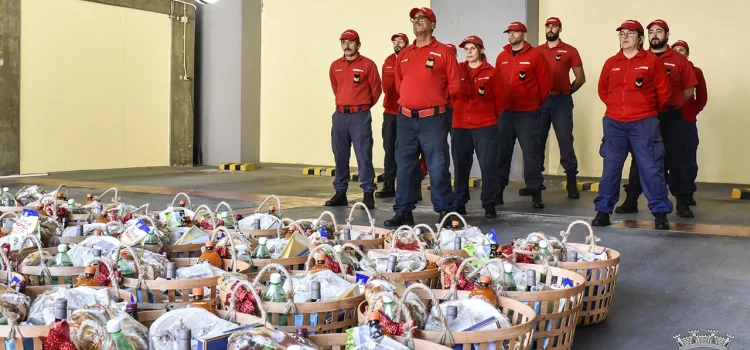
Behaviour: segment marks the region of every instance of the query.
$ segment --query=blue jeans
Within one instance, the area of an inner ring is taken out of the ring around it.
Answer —
[[[672,212],[673,208],[672,202],[668,198],[668,191],[665,179],[664,160],[665,152],[659,125],[659,121],[655,116],[632,122],[620,122],[605,116],[603,120],[603,128],[604,136],[600,148],[600,155],[603,159],[603,171],[600,182],[598,195],[594,201],[596,211],[608,214],[612,214],[620,195],[620,188],[623,166],[628,154],[632,150],[638,163],[640,182],[648,201],[648,206],[653,214],[661,213],[667,214]]]
[[[373,142],[372,131],[372,119],[370,111],[363,111],[355,113],[341,113],[337,110],[332,117],[332,125],[331,138],[336,167],[333,185],[335,191],[347,191],[350,178],[350,160],[352,144],[354,149],[357,160],[360,185],[364,192],[373,192],[378,188],[374,181],[375,176],[372,159]]]
[[[414,180],[415,172],[419,171],[418,166],[419,148],[423,151],[430,178],[432,206],[436,212],[452,211],[456,208],[453,203],[453,198],[449,168],[449,149],[447,141],[446,113],[436,114],[432,116],[423,118],[411,118],[399,112],[397,122],[396,158],[397,168],[397,183],[395,203],[393,208],[396,213],[404,213],[414,210],[417,203],[414,186],[419,186]]]

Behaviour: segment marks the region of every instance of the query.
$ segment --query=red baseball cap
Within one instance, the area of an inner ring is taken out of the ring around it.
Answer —
[[[616,30],[616,31],[620,31],[623,29],[625,29],[633,31],[637,30],[643,33],[644,32],[643,27],[638,21],[634,20],[627,20],[621,24]]]
[[[504,32],[504,33],[508,33],[510,31],[518,31],[527,32],[527,28],[526,27],[523,23],[519,22],[512,22]]]
[[[677,40],[672,46],[673,49],[676,46],[683,46],[688,52],[690,51],[688,43],[682,40]]]
[[[446,44],[446,46],[450,48],[454,54],[457,54],[457,50],[455,46],[452,44]]]
[[[484,47],[483,41],[480,37],[473,35],[464,39],[459,46],[460,48],[464,48],[466,44],[471,43]]]
[[[410,18],[414,18],[414,17],[417,13],[421,11],[431,22],[436,23],[436,17],[433,11],[429,8],[425,7],[420,7],[422,8],[413,8],[410,12]]]
[[[357,40],[359,39],[359,35],[358,34],[355,30],[349,29],[348,29],[342,33],[339,40]]]
[[[393,41],[397,38],[401,38],[402,40],[408,44],[409,42],[409,40],[406,34],[402,33],[396,33],[398,34],[393,34],[391,38],[391,41]]]
[[[651,26],[656,25],[657,25],[663,28],[667,32],[669,32],[669,27],[665,21],[660,19],[657,19],[648,24],[649,25],[645,28],[649,30]]]
[[[563,25],[558,17],[551,17],[546,20],[545,25],[550,24],[561,26]]]

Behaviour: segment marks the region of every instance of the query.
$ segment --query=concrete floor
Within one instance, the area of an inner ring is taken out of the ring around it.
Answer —
[[[683,219],[669,215],[676,231],[659,231],[618,227],[598,228],[594,233],[602,239],[601,245],[618,250],[622,256],[616,294],[607,320],[601,324],[577,329],[573,349],[677,349],[673,336],[679,333],[686,336],[691,329],[718,329],[721,336],[727,333],[735,336],[729,349],[750,349],[750,335],[741,331],[750,320],[750,304],[747,289],[750,284],[750,238],[750,201],[729,200],[731,185],[702,185],[697,197],[696,219]],[[6,179],[1,183],[15,190],[24,184],[39,184],[52,191],[61,183],[67,184],[75,198],[82,200],[87,192],[99,193],[111,186],[119,187],[121,201],[133,204],[151,203],[151,209],[166,208],[176,193],[183,191],[190,193],[193,203],[214,206],[224,199],[238,212],[257,207],[268,194],[279,194],[286,218],[316,218],[324,209],[321,205],[331,194],[331,177],[302,176],[300,167],[283,168],[268,168],[251,172],[223,172],[210,168],[172,169],[163,168],[63,173],[43,177]],[[542,210],[532,210],[528,198],[517,197],[517,190],[522,184],[513,184],[506,195],[506,201],[497,220],[485,220],[478,201],[480,189],[473,189],[467,220],[484,231],[494,228],[503,242],[536,231],[557,235],[572,221],[579,218],[590,219],[593,214],[593,199],[596,193],[583,193],[580,200],[567,200],[558,179],[549,179],[544,197],[547,207]],[[424,190],[425,199],[415,212],[415,221],[433,224],[438,218],[431,208],[428,191]],[[372,212],[379,225],[392,215],[392,200],[377,202],[377,209]],[[652,220],[643,198],[640,213],[628,216],[613,216],[613,220],[640,220],[647,224]],[[350,208],[333,208],[334,215],[343,222],[349,213]],[[358,183],[352,182],[349,201],[361,198]],[[572,234],[572,241],[582,241],[585,233],[581,227]],[[357,213],[355,221],[365,223],[364,213]]]

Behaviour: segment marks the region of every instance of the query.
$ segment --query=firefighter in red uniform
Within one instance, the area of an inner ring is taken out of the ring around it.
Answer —
[[[692,193],[697,191],[696,181],[698,169],[697,160],[697,149],[699,141],[697,126],[697,115],[705,108],[708,99],[706,81],[702,70],[689,61],[692,66],[698,82],[695,93],[686,101],[683,107],[683,111],[686,143],[686,162],[688,163],[689,175],[692,182]],[[688,43],[682,40],[678,40],[672,45],[672,49],[689,59],[690,51]],[[692,205],[697,205],[693,195],[690,201]]]
[[[329,72],[332,89],[335,96],[336,108],[332,118],[332,145],[336,166],[333,184],[336,194],[324,204],[328,206],[345,206],[349,203],[346,195],[350,178],[350,150],[353,146],[357,160],[359,173],[360,185],[364,192],[363,203],[370,209],[374,209],[374,193],[377,188],[372,160],[373,139],[372,134],[372,118],[370,110],[377,102],[382,92],[381,81],[377,67],[373,61],[359,54],[361,43],[357,32],[351,29],[343,32],[340,37],[343,56],[332,63]]]
[[[496,205],[503,204],[503,192],[509,181],[510,168],[516,137],[523,151],[524,177],[534,208],[544,208],[541,195],[543,180],[540,153],[545,152],[541,140],[542,118],[539,109],[550,93],[552,78],[548,64],[544,56],[526,41],[526,26],[519,22],[512,22],[505,31],[509,38],[509,43],[497,57],[495,66],[497,73],[506,85],[509,97],[503,113],[498,118],[498,128],[500,133],[499,168],[500,190],[495,200]]]
[[[497,127],[497,116],[501,113],[507,96],[504,85],[491,64],[487,62],[482,39],[472,35],[463,40],[460,46],[464,51],[467,61],[459,63],[458,72],[461,83],[461,88],[454,101],[454,116],[451,137],[451,147],[453,156],[455,179],[454,190],[456,201],[456,212],[463,215],[467,214],[466,205],[470,199],[468,185],[470,172],[473,164],[473,157],[475,151],[480,167],[483,181],[481,195],[482,206],[485,210],[485,218],[497,218],[494,200],[498,190],[497,161],[499,131]]]
[[[436,25],[436,16],[430,8],[413,8],[410,13],[416,40],[400,52],[396,66],[396,86],[400,94],[399,102],[400,108],[397,118],[397,146],[396,155],[398,184],[394,209],[395,215],[383,224],[387,226],[414,225],[412,212],[416,207],[416,198],[411,195],[415,184],[410,181],[417,170],[417,162],[420,146],[424,153],[430,177],[432,207],[438,214],[438,222],[455,209],[449,169],[449,148],[447,142],[448,131],[445,119],[449,98],[459,92],[460,84],[457,75],[457,61],[451,50],[444,44],[437,41],[432,34]]]
[[[655,219],[655,228],[662,230],[670,229],[666,215],[674,209],[672,203],[668,198],[663,159],[664,153],[658,111],[668,104],[670,97],[670,82],[664,64],[656,55],[642,49],[644,37],[643,27],[638,21],[628,20],[618,27],[621,50],[605,62],[601,72],[598,87],[599,96],[606,107],[605,115],[603,119],[603,137],[599,152],[603,159],[603,171],[600,182],[598,195],[594,201],[597,213],[592,222],[593,226],[610,226],[610,217],[620,196],[619,188],[621,180],[623,166],[629,152],[633,152],[639,165],[641,183]]]
[[[693,183],[690,177],[688,163],[685,158],[685,152],[686,140],[684,130],[684,120],[682,112],[682,106],[693,94],[694,89],[698,82],[694,72],[689,62],[686,58],[670,48],[668,44],[669,30],[667,23],[660,19],[652,22],[647,26],[651,53],[659,57],[665,66],[667,74],[671,83],[671,97],[668,103],[660,109],[658,117],[665,150],[665,168],[669,190],[676,199],[676,214],[681,217],[690,218],[694,217],[694,213],[690,208],[690,201],[693,195]],[[626,198],[622,205],[616,208],[616,212],[621,214],[634,213],[638,211],[637,206],[638,197],[643,192],[639,175],[637,157],[631,163],[629,182],[626,188]]]

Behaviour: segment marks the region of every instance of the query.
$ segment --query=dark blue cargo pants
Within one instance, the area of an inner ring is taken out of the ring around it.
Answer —
[[[697,123],[685,121],[683,125],[684,126],[685,146],[685,160],[687,168],[689,181],[692,185],[691,189],[693,193],[697,191],[697,186],[695,182],[697,178],[698,169],[697,158],[697,150],[699,143],[699,139],[697,127]]]
[[[544,151],[549,133],[550,126],[554,127],[555,135],[557,139],[560,151],[560,163],[563,167],[566,174],[573,175],[578,175],[578,163],[574,148],[573,125],[573,109],[574,105],[572,95],[569,94],[565,95],[560,95],[548,96],[540,109],[542,121],[541,130],[541,143],[542,151],[539,153],[541,157],[540,163],[542,171],[544,171],[545,151]]]
[[[495,205],[494,199],[499,189],[499,185],[497,173],[498,145],[498,137],[499,133],[496,124],[475,129],[453,128],[451,132],[451,147],[454,163],[454,171],[455,177],[454,190],[456,205],[466,205],[470,199],[468,183],[473,161],[473,154],[476,152],[481,172],[482,183],[481,200],[483,207]]]
[[[543,183],[543,178],[540,161],[539,153],[544,152],[544,148],[540,143],[541,116],[539,110],[524,112],[507,111],[506,109],[498,118],[499,141],[499,162],[498,166],[499,186],[504,189],[508,184],[510,173],[512,157],[515,145],[515,140],[518,139],[523,153],[523,160],[524,178],[527,188],[534,190],[541,190]]]
[[[362,111],[355,113],[342,113],[337,110],[332,117],[331,143],[336,165],[333,186],[335,191],[347,191],[350,179],[350,163],[351,149],[353,145],[358,166],[358,174],[360,185],[364,192],[373,192],[378,188],[374,181],[375,176],[372,159],[373,144],[372,127],[372,119],[370,111]]]

